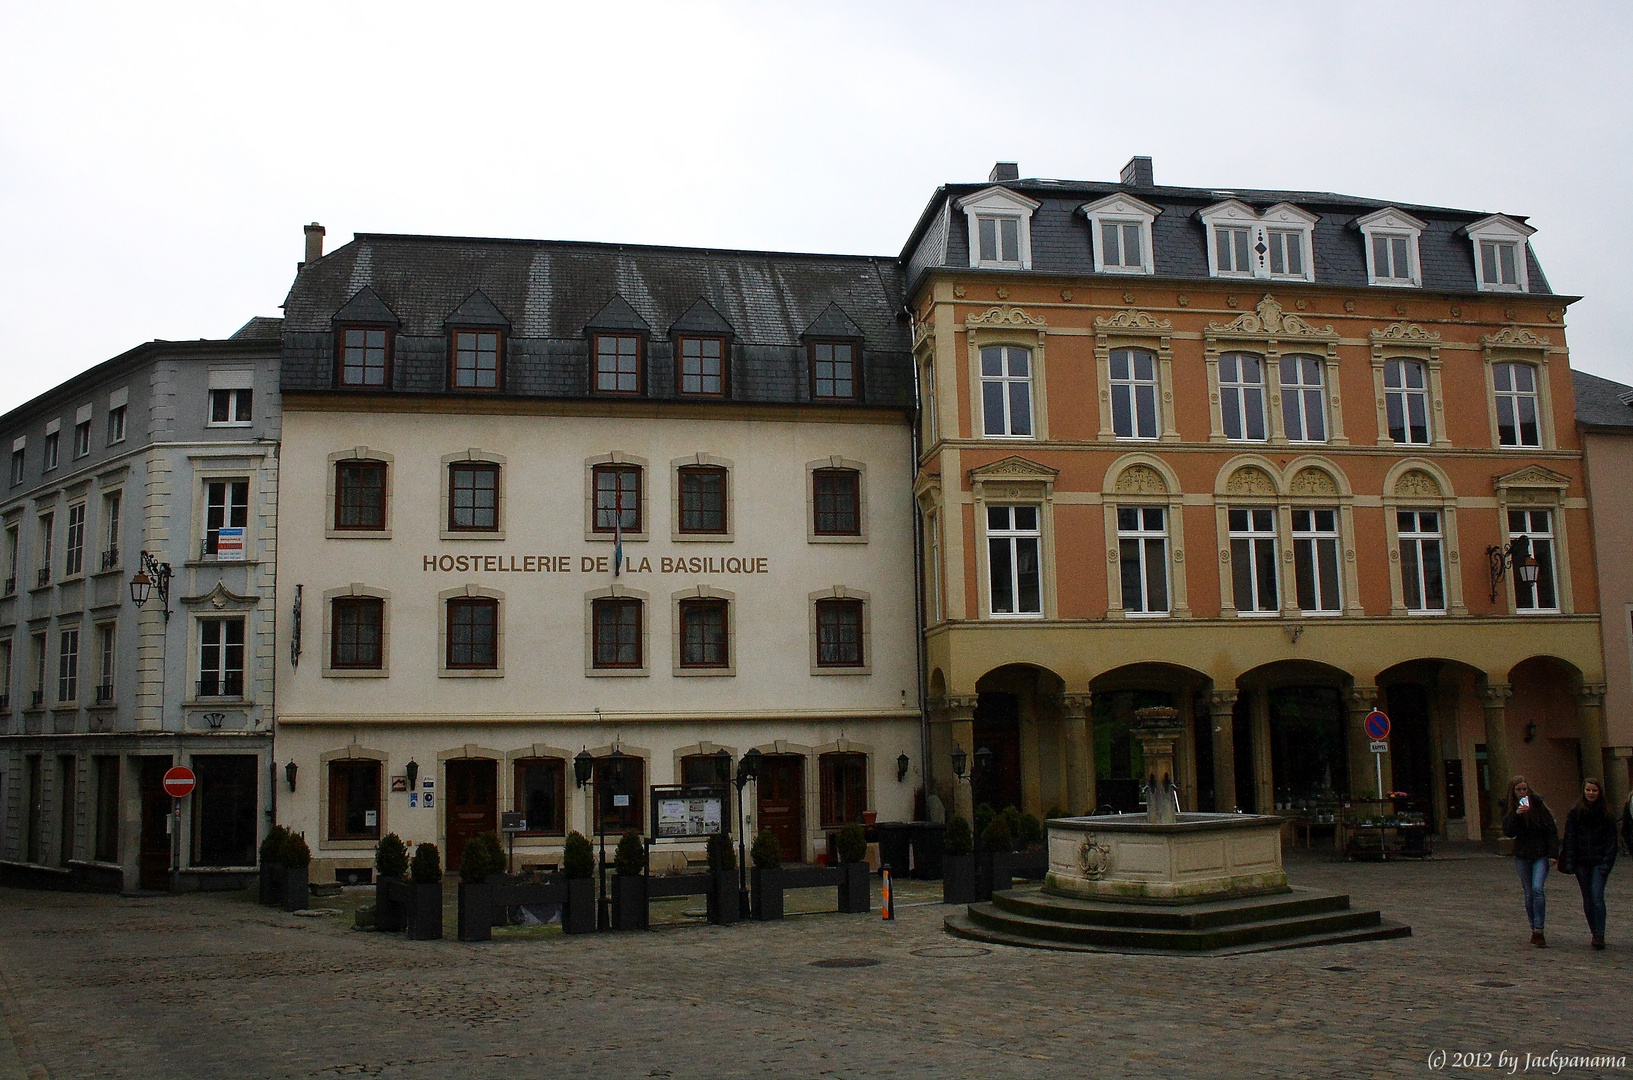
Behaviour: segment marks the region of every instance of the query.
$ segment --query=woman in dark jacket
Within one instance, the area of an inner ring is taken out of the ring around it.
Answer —
[[[1544,889],[1550,861],[1558,852],[1559,836],[1555,820],[1539,794],[1534,793],[1523,776],[1515,776],[1510,783],[1503,825],[1504,835],[1514,839],[1513,853],[1524,896],[1525,907],[1532,931],[1531,944],[1546,948],[1544,929],[1546,907]]]
[[[1592,937],[1592,947],[1597,950],[1605,949],[1606,909],[1604,897],[1606,881],[1617,855],[1617,824],[1607,805],[1602,786],[1597,779],[1584,779],[1582,798],[1568,814],[1559,861],[1560,870],[1575,873],[1582,894],[1584,911]]]

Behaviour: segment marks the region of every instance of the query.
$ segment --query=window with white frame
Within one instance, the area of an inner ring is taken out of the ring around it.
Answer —
[[[249,388],[225,388],[209,390],[209,426],[247,426],[253,422],[253,390]]]
[[[99,679],[95,697],[97,704],[107,704],[112,701],[116,670],[117,648],[117,628],[115,623],[104,623],[97,626],[98,645]]]
[[[58,467],[60,460],[60,430],[48,425],[44,440],[44,471],[51,471]],[[58,422],[52,421],[53,426]]]
[[[64,576],[70,577],[83,573],[85,535],[86,505],[83,501],[69,506],[65,539],[65,553]]]
[[[1042,614],[1041,594],[1041,536],[1038,507],[1034,505],[991,505],[986,508],[990,595],[990,612],[995,617],[1037,616]]]
[[[1312,254],[1313,228],[1318,217],[1288,203],[1279,203],[1261,212],[1235,198],[1205,208],[1198,214],[1208,233],[1208,250],[1211,275],[1217,277],[1244,277],[1300,281],[1314,281]]]
[[[1166,615],[1170,612],[1166,517],[1166,509],[1162,507],[1118,507],[1117,512],[1122,607],[1128,614],[1147,615]]]
[[[1394,443],[1427,445],[1430,441],[1428,384],[1426,366],[1417,360],[1392,359],[1384,363],[1384,378],[1386,413],[1389,436]]]
[[[1097,273],[1149,274],[1154,272],[1152,241],[1152,224],[1160,209],[1125,194],[1119,193],[1080,208],[1089,221]]]
[[[1031,215],[1038,209],[1040,203],[1001,187],[989,187],[959,200],[956,206],[965,213],[969,227],[969,259],[971,267],[1021,269],[1031,269],[1030,226]]]
[[[107,442],[112,445],[121,442],[126,438],[126,423],[127,407],[124,403],[110,407],[107,418]]]
[[[923,449],[927,449],[937,441],[939,437],[935,391],[934,358],[923,365],[920,385],[922,425]]]
[[[1219,359],[1220,407],[1223,427],[1227,440],[1262,441],[1267,438],[1263,375],[1264,361],[1260,357],[1244,353],[1225,353]]]
[[[242,697],[244,690],[245,619],[241,617],[201,618],[198,623],[199,641],[197,693],[198,697]]]
[[[1473,244],[1477,287],[1482,291],[1529,292],[1527,257],[1528,238],[1535,230],[1503,215],[1492,215],[1466,227],[1465,231]]]
[[[249,482],[245,479],[211,480],[205,483],[205,533],[202,546],[202,557],[214,557],[220,554],[222,530],[227,530],[232,538],[236,540],[235,556],[241,560],[247,552],[245,532],[248,520]]]
[[[59,645],[58,686],[57,699],[58,703],[68,703],[77,700],[77,692],[80,630],[76,627],[61,631]]]
[[[1512,575],[1516,610],[1530,612],[1558,612],[1559,606],[1556,586],[1554,538],[1552,527],[1552,511],[1545,509],[1513,510],[1508,512],[1508,530],[1514,554]],[[1534,559],[1537,571],[1535,584],[1526,582],[1523,568]]]
[[[74,430],[74,439],[73,456],[78,459],[89,455],[91,447],[91,422],[88,418],[76,423]]]
[[[1214,230],[1214,249],[1217,276],[1250,276],[1254,273],[1251,252],[1251,229],[1244,227],[1219,227]]]
[[[1294,509],[1292,513],[1295,586],[1300,611],[1307,615],[1338,614],[1342,609],[1338,517],[1337,509]]]
[[[1227,512],[1232,570],[1234,605],[1240,614],[1273,614],[1279,611],[1279,597],[1277,577],[1277,536],[1274,507],[1256,508],[1230,508]]]
[[[1528,364],[1518,363],[1496,363],[1492,369],[1499,445],[1509,447],[1540,447],[1539,411],[1535,368]]]
[[[1027,349],[1015,346],[986,346],[980,351],[983,427],[986,437],[1015,438],[1029,438],[1033,436],[1032,409],[1031,356]]]
[[[1308,356],[1283,356],[1278,364],[1284,428],[1287,439],[1297,442],[1325,442],[1327,438],[1324,385],[1324,368],[1320,358]]]
[[[104,570],[115,568],[120,565],[119,543],[120,539],[122,492],[116,489],[104,495],[103,502],[104,546],[101,554],[100,567]]]
[[[1408,287],[1421,285],[1419,239],[1427,224],[1392,207],[1357,218],[1354,224],[1361,231],[1367,264],[1369,284]]]
[[[1110,352],[1109,360],[1113,429],[1119,439],[1158,439],[1158,381],[1156,356],[1144,350],[1132,349],[1117,349]]]
[[[1268,229],[1267,234],[1269,270],[1272,277],[1283,276],[1301,278],[1305,276],[1306,258],[1304,248],[1304,233],[1294,230]]]
[[[1400,556],[1400,568],[1405,606],[1409,612],[1417,614],[1443,613],[1446,609],[1443,557],[1443,537],[1440,512],[1429,510],[1400,510],[1396,514]]]
[[[939,521],[939,514],[932,513],[925,516],[925,530],[927,535],[926,584],[930,623],[938,623],[943,619],[942,596],[942,558]]]

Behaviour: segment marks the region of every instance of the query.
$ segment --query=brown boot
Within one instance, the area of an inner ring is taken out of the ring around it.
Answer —
[[[1531,935],[1531,944],[1540,948],[1546,948],[1546,943],[1544,933],[1542,929],[1534,929]]]

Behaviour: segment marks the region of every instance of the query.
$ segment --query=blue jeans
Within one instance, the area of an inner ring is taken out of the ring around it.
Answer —
[[[1601,864],[1589,867],[1576,867],[1575,872],[1582,895],[1584,912],[1592,935],[1601,939],[1605,936],[1606,920],[1605,888],[1610,868]]]
[[[1549,862],[1547,858],[1535,859],[1516,857],[1514,861],[1521,882],[1527,916],[1533,930],[1544,930],[1546,905],[1544,888],[1549,869]]]

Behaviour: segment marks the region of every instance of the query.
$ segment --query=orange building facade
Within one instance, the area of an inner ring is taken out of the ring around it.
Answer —
[[[1509,774],[1524,773],[1559,806],[1572,801],[1581,775],[1603,775],[1608,760],[1597,589],[1583,464],[1563,324],[1568,299],[1547,292],[1519,219],[1284,193],[1239,196],[1151,186],[1148,163],[1115,186],[1021,180],[996,169],[992,184],[940,189],[907,248],[921,406],[917,496],[921,518],[931,791],[964,815],[979,801],[1043,814],[1132,807],[1141,800],[1139,746],[1128,733],[1135,708],[1172,705],[1186,721],[1177,777],[1184,809],[1313,810],[1393,791],[1445,838],[1492,836]],[[965,783],[948,767],[955,749],[992,751],[988,768]],[[1376,755],[1363,721],[1376,708],[1392,720],[1387,752]]]

